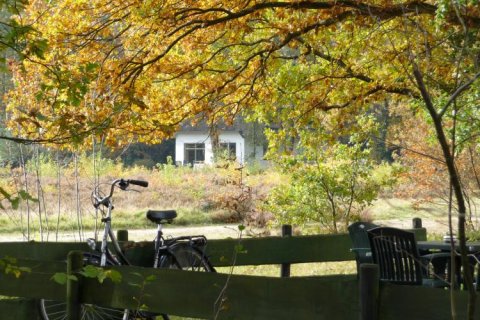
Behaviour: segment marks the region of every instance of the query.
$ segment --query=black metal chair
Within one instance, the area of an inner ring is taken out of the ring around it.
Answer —
[[[349,225],[348,230],[350,237],[352,241],[352,246],[351,251],[354,253],[357,265],[357,276],[359,273],[361,263],[373,263],[372,254],[368,236],[367,233],[368,230],[378,227],[378,225],[372,223],[366,222],[356,222]]]
[[[380,227],[369,229],[367,233],[372,253],[373,262],[379,265],[380,273],[380,280],[398,284],[421,285],[435,287],[449,287],[448,277],[448,263],[446,263],[450,257],[450,253],[437,253],[420,256],[418,252],[414,233],[400,229],[385,227]],[[442,272],[447,275],[445,278],[436,274],[431,277],[430,266],[437,267],[444,264],[444,270],[435,270],[434,272]]]

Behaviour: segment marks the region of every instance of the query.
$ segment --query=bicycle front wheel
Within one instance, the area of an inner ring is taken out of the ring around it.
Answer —
[[[85,320],[124,320],[126,319],[131,320],[135,319],[148,320],[154,319],[149,316],[145,316],[141,313],[129,310],[118,309],[89,304],[81,304],[80,319]],[[67,319],[66,303],[64,302],[41,299],[40,302],[40,314],[43,320],[56,320]],[[84,252],[84,265],[91,265],[100,266],[100,255],[94,253]],[[107,260],[107,265],[115,265],[115,262]]]

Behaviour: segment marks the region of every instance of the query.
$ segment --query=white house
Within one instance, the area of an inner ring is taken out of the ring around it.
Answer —
[[[214,161],[214,157],[211,137],[208,129],[201,125],[198,127],[185,127],[175,135],[175,162],[178,164],[212,164]],[[227,128],[223,130],[218,130],[218,135],[220,148],[228,151],[233,159],[242,164],[253,159],[263,163],[263,147],[249,143],[247,139],[243,136],[242,131],[234,128]]]
[[[214,163],[214,157],[211,137],[208,132],[202,131],[181,131],[176,134],[175,147],[175,159],[176,163],[187,164],[197,164],[201,163],[210,164]],[[219,134],[219,139],[220,147],[228,151],[239,163],[243,164],[245,160],[245,140],[239,132],[235,131],[221,131]]]

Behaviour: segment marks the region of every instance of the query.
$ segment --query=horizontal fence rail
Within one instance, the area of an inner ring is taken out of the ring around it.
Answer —
[[[380,290],[379,319],[384,320],[419,319],[451,320],[450,295],[450,291],[442,289],[417,286],[394,285],[385,283],[381,285]],[[467,310],[468,292],[455,290],[454,297],[456,304],[457,319],[467,319]],[[480,319],[480,311],[477,306],[474,319]],[[480,297],[477,296],[475,305],[480,306]]]
[[[218,319],[321,319],[325,318],[350,319],[358,314],[358,287],[355,276],[308,277],[288,278],[257,277],[214,273],[192,272],[178,270],[120,266],[110,267],[121,274],[121,281],[117,284],[108,279],[101,283],[95,279],[85,278],[81,279],[80,302],[112,307],[137,309],[141,306],[146,306],[151,312],[160,312],[182,316],[212,319],[218,311]],[[66,285],[59,284],[52,280],[53,273],[65,271],[65,265],[60,262],[54,263],[31,260],[18,260],[18,265],[30,267],[32,271],[23,273],[17,278],[11,274],[0,277],[0,294],[33,298],[43,298],[61,301],[66,301]],[[145,284],[146,278],[151,279]]]
[[[291,263],[329,262],[342,261],[354,261],[354,256],[351,250],[352,244],[348,234],[338,234],[334,235],[324,235],[277,237],[247,238],[241,239],[216,239],[208,241],[206,253],[213,266],[230,266],[235,258],[235,265],[257,265]],[[52,242],[31,242],[6,242],[0,243],[0,256],[25,257],[32,259],[50,261],[55,260],[64,262],[69,251],[92,251],[86,243]],[[122,245],[128,258],[135,265],[148,267],[152,265],[154,248],[153,242],[136,242],[124,241]],[[426,228],[414,229],[417,241],[426,240]]]
[[[235,239],[209,240],[206,249],[206,253],[213,266],[230,266],[235,258],[235,265],[257,265],[291,263],[346,261],[354,261],[354,254],[350,251],[351,243],[348,235],[340,234],[338,235],[323,235],[292,237],[285,237],[247,238],[240,241]],[[0,244],[0,256],[25,257],[32,259],[49,261],[54,260],[65,261],[69,251],[92,251],[85,243],[71,243],[9,242]],[[128,258],[133,264],[147,267],[151,265],[153,260],[154,246],[153,242],[127,242],[122,244]]]
[[[355,276],[338,276],[283,278],[259,277],[193,272],[165,269],[120,266],[112,267],[122,275],[122,282],[114,283],[108,279],[101,283],[94,279],[82,279],[80,302],[122,308],[137,308],[141,304],[156,312],[164,312],[181,316],[211,319],[219,312],[217,319],[357,319],[360,311],[359,302],[359,286]],[[391,320],[410,319],[450,319],[449,291],[418,286],[405,286],[382,284],[380,290],[379,319]],[[33,260],[19,260],[18,265],[31,267],[31,272],[24,272],[18,279],[12,275],[3,275],[0,279],[0,294],[33,298],[47,298],[61,301],[65,300],[66,286],[54,282],[51,278],[54,272],[65,271],[63,263],[50,263]],[[458,306],[458,318],[464,318],[467,293],[462,291],[456,291],[455,295]],[[146,278],[154,279],[144,286],[141,285]],[[224,287],[226,291],[222,294]]]
[[[230,266],[235,255],[235,265],[259,265],[272,264],[295,263],[329,262],[352,261],[356,259],[351,251],[352,243],[348,234],[330,234],[328,235],[296,236],[282,237],[249,238],[243,239],[241,241],[233,239],[209,240],[206,252],[212,263],[216,266]],[[418,241],[426,240],[426,228],[411,229],[415,234]],[[246,253],[236,253],[236,247],[240,243],[242,250]]]
[[[150,269],[134,267],[115,267],[122,275],[122,280],[119,284],[109,283],[102,285],[94,280],[88,280],[82,295],[82,301],[92,303],[109,305],[121,308],[138,308],[140,303],[145,305],[152,311],[191,317],[213,319],[218,312],[218,319],[320,319],[324,318],[353,319],[358,313],[358,286],[354,276],[350,277],[335,276],[331,277],[289,278],[257,277],[211,273],[190,272],[174,270]],[[152,276],[156,278],[142,289],[138,286],[144,278]],[[332,301],[326,304],[321,302]],[[342,315],[338,314],[341,309]]]

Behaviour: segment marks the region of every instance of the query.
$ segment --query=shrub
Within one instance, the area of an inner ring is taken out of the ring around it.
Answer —
[[[292,156],[285,158],[281,164],[283,171],[289,174],[290,178],[287,182],[273,189],[269,196],[265,207],[273,213],[277,222],[281,224],[287,224],[303,225],[310,222],[318,222],[330,232],[344,231],[351,221],[358,220],[363,210],[375,200],[381,188],[395,182],[399,167],[386,164],[376,164],[370,157],[370,149],[363,143],[357,143],[352,139],[349,144],[338,143],[320,152],[306,152],[299,156]]]

